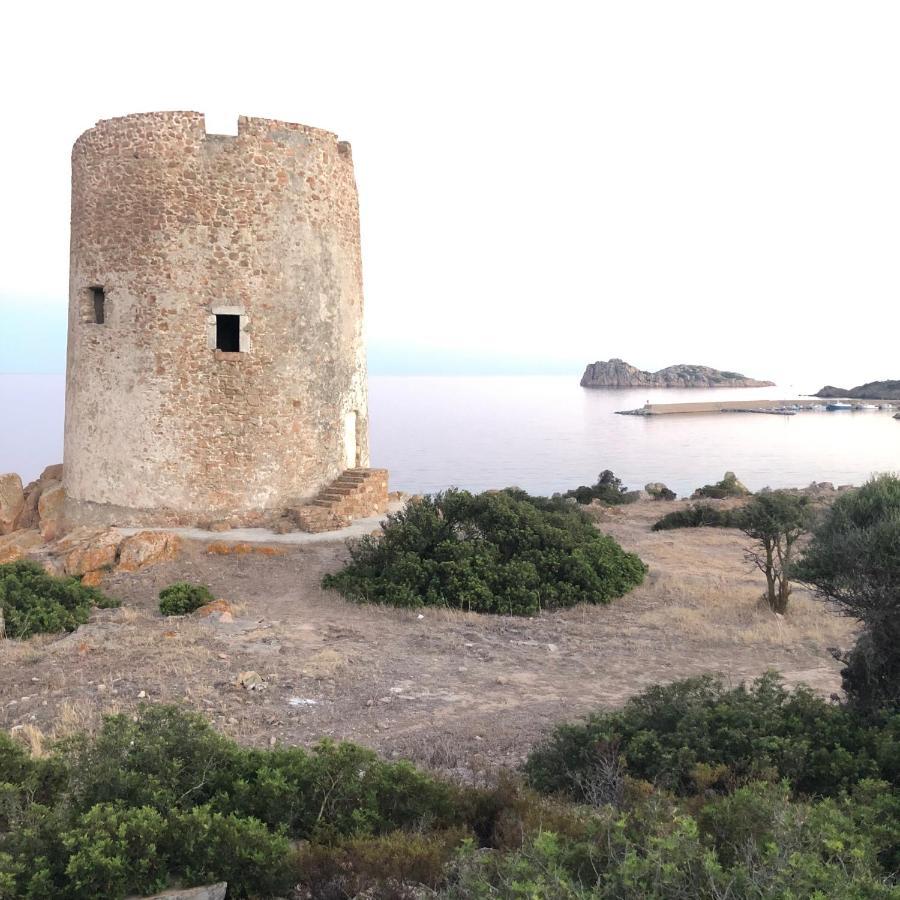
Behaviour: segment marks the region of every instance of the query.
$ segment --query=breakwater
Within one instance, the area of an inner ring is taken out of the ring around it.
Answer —
[[[818,399],[769,400],[734,400],[676,403],[648,403],[637,409],[616,411],[621,415],[648,416],[680,414],[717,413],[762,413],[788,415],[811,410],[825,410],[826,407],[822,400]],[[885,408],[893,408],[896,404],[884,403]],[[860,403],[858,409],[869,408]]]

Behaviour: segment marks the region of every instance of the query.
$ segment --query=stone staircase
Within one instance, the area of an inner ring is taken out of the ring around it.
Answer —
[[[386,511],[388,503],[388,471],[384,469],[355,468],[344,471],[337,479],[325,486],[311,502],[291,510],[290,514],[300,530],[315,533],[339,529],[347,526],[354,519],[375,515]]]

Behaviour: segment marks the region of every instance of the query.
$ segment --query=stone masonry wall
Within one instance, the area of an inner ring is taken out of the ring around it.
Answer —
[[[202,113],[166,111],[102,121],[78,138],[72,153],[72,215],[64,479],[69,501],[131,509],[223,514],[288,506],[311,496],[346,468],[368,465],[366,373],[362,332],[362,287],[358,207],[350,147],[330,133],[302,125],[240,117],[237,136],[207,135]],[[240,315],[240,352],[229,353],[215,349],[215,312]],[[95,287],[104,289],[103,324],[95,323]]]

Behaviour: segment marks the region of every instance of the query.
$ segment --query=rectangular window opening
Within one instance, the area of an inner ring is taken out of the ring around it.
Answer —
[[[232,314],[216,314],[216,349],[226,352],[240,352],[240,316]]]
[[[92,286],[89,290],[91,299],[93,318],[93,322],[97,324],[105,324],[105,304],[106,300],[105,289],[101,286]]]

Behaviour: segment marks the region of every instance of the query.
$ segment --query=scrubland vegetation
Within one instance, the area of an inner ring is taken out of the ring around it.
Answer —
[[[521,770],[474,783],[458,784],[350,744],[321,743],[312,748],[246,749],[216,733],[202,717],[161,705],[107,718],[98,733],[71,736],[44,753],[27,754],[20,744],[0,734],[0,899],[116,897],[227,879],[230,896],[345,898],[517,898],[763,900],[900,898],[900,479],[883,475],[842,496],[813,524],[808,546],[794,559],[795,533],[807,527],[805,504],[761,493],[744,508],[740,524],[766,555],[766,540],[791,540],[789,554],[770,545],[784,576],[800,580],[862,625],[861,637],[845,659],[846,702],[827,701],[805,688],[788,690],[773,672],[746,686],[706,675],[651,687],[616,709],[560,725],[531,751]],[[623,593],[645,573],[639,560],[593,530],[576,506],[510,491],[475,496],[455,491],[414,503],[387,523],[380,538],[362,542],[346,570],[326,579],[354,598],[387,603],[395,590],[411,606],[447,602],[458,591],[471,609],[501,612],[530,611]]]
[[[206,586],[187,582],[176,582],[161,591],[159,595],[159,609],[162,614],[168,616],[189,614],[204,605],[214,600],[213,595]]]
[[[311,749],[246,750],[214,732],[200,717],[168,707],[145,707],[137,717],[112,716],[95,736],[78,735],[63,742],[48,757],[32,758],[6,737],[0,737],[0,897],[114,898],[156,891],[175,881],[186,885],[228,880],[230,897],[283,895],[298,884],[313,897],[411,898],[413,885],[427,887],[436,897],[719,898],[795,897],[886,898],[898,895],[895,880],[900,858],[900,715],[870,721],[804,691],[788,692],[770,675],[748,688],[728,689],[715,679],[701,678],[652,689],[617,711],[561,727],[528,758],[523,778],[507,775],[487,787],[465,787],[433,777],[403,762],[389,763],[357,745],[324,742]]]
[[[10,638],[23,639],[39,633],[66,631],[74,631],[78,626],[87,622],[92,607],[108,608],[118,606],[118,601],[107,597],[98,590],[81,584],[77,578],[59,578],[48,575],[38,564],[27,560],[0,565],[0,637],[4,637],[1,629],[5,621],[5,635]]]
[[[339,573],[325,577],[323,587],[336,589],[348,599],[403,607],[440,606],[479,612],[526,615],[582,603],[605,603],[626,593],[642,581],[646,569],[638,557],[622,550],[612,538],[597,531],[586,516],[572,504],[530,496],[515,489],[477,494],[454,489],[408,504],[405,509],[388,517],[378,537],[366,537],[351,548],[351,562]]]

